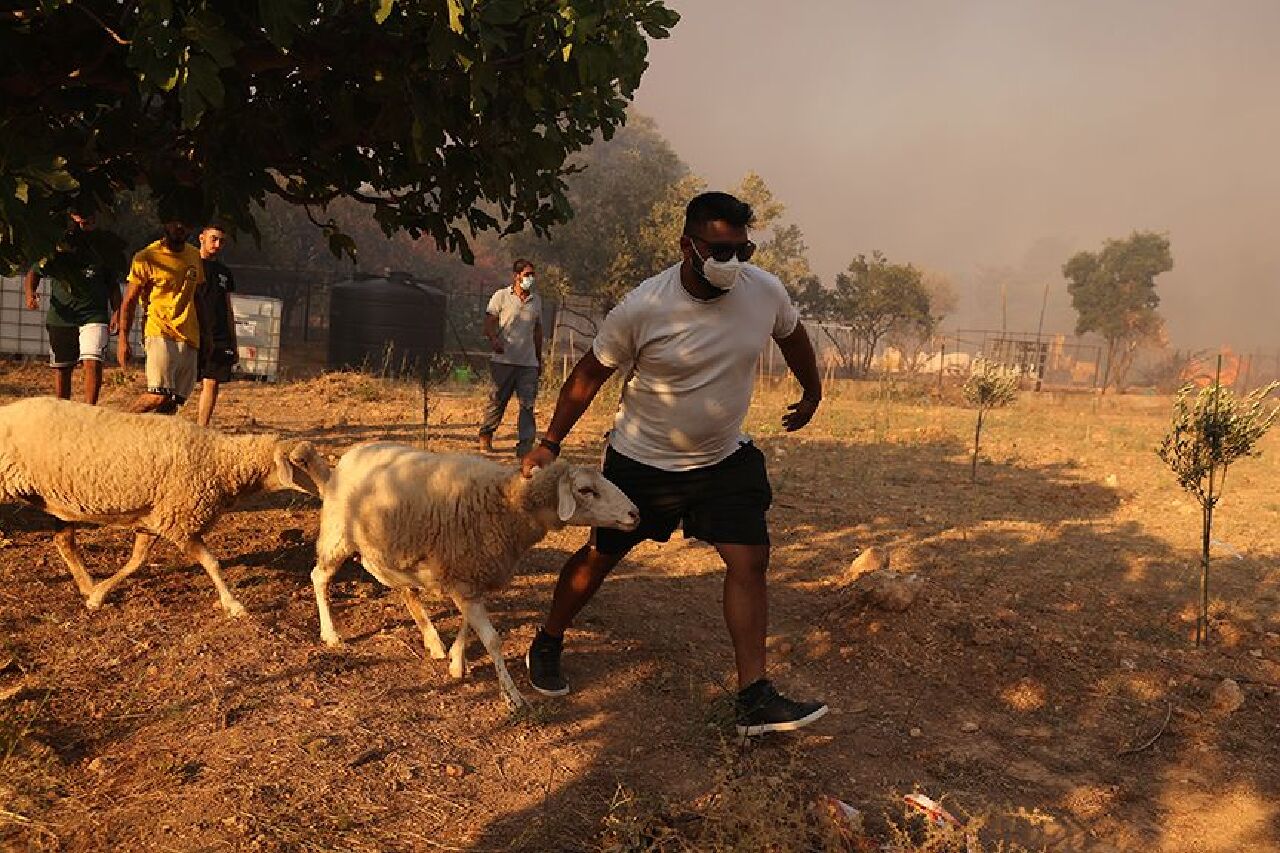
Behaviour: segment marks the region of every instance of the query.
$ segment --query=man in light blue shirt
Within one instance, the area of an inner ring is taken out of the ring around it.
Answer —
[[[534,291],[534,265],[523,258],[514,261],[512,284],[495,292],[488,303],[484,320],[484,333],[491,346],[490,369],[493,387],[479,431],[480,450],[492,453],[492,436],[501,422],[508,402],[514,392],[519,402],[515,455],[522,458],[533,448],[536,432],[534,409],[542,362],[542,300]]]

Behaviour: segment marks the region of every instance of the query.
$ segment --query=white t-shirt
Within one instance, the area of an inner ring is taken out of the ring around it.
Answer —
[[[713,465],[737,451],[752,392],[756,363],[770,336],[779,340],[793,333],[800,318],[779,278],[753,265],[745,265],[736,286],[724,296],[709,300],[697,300],[681,285],[679,263],[638,285],[606,316],[593,343],[593,354],[605,366],[630,370],[609,442],[616,451],[645,464],[673,472]]]
[[[534,337],[534,330],[540,323],[542,311],[542,302],[539,294],[533,293],[526,299],[520,299],[512,286],[494,292],[485,312],[498,318],[498,336],[503,345],[503,353],[491,353],[491,361],[498,363],[531,367],[536,367],[539,363]]]

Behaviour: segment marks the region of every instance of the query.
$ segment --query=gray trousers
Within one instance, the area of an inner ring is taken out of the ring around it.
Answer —
[[[490,361],[490,370],[493,387],[479,431],[480,435],[492,436],[500,424],[509,401],[513,393],[518,397],[519,411],[517,426],[518,450],[526,452],[532,448],[536,435],[534,408],[538,387],[538,367],[514,365]]]

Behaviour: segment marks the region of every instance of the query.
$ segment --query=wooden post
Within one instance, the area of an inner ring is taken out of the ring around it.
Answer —
[[[938,375],[938,393],[940,397],[943,392],[943,383],[945,368],[945,359],[946,349],[945,338],[941,340],[940,349],[940,361]]]

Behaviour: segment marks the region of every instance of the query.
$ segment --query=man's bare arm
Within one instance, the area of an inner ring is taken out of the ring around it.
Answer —
[[[487,312],[485,315],[483,328],[485,337],[489,340],[493,352],[502,353],[504,350],[502,343],[498,335],[498,316]]]
[[[797,323],[795,330],[785,338],[778,340],[777,343],[789,368],[803,389],[803,395],[800,401],[787,407],[789,412],[782,419],[786,431],[794,431],[803,427],[810,421],[817,409],[822,397],[821,380],[813,347],[803,323]]]
[[[129,282],[121,304],[119,310],[117,357],[121,367],[127,366],[130,354],[130,350],[128,338],[133,319],[135,308],[140,299],[144,298],[149,289],[141,280],[131,278]]]
[[[24,278],[24,289],[26,304],[29,309],[34,310],[38,310],[39,306],[37,291],[40,279],[39,273],[35,267],[31,267],[27,272]]]
[[[603,385],[616,370],[612,367],[607,367],[599,362],[590,349],[575,366],[560,390],[554,412],[545,434],[546,439],[556,444],[561,443],[588,408]],[[557,456],[556,452],[540,444],[525,457],[521,470],[529,477],[534,469],[550,463]]]

